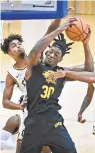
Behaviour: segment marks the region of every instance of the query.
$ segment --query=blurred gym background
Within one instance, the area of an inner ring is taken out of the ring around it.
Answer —
[[[82,102],[87,91],[87,84],[78,82],[77,81],[72,83],[68,82],[67,82],[63,92],[61,96],[60,97],[60,103],[62,107],[61,112],[65,120],[65,124],[68,130],[76,145],[76,147],[78,151],[78,153],[95,153],[95,137],[92,133],[92,129],[95,118],[94,116],[95,114],[95,93],[94,95],[91,104],[88,108],[84,114],[84,118],[86,118],[87,122],[83,125],[77,122],[77,115]],[[9,34],[14,33],[18,33],[22,35],[24,40],[24,45],[27,55],[31,49],[40,38],[42,38],[46,31],[52,20],[20,20],[18,21],[3,21],[1,27],[1,37],[4,38],[8,36]],[[72,16],[77,16],[86,23],[90,25],[91,26],[91,30],[92,32],[90,42],[90,46],[94,61],[95,61],[95,1],[81,0],[82,1],[76,0],[69,0],[68,3],[68,7],[72,6],[73,7],[75,8],[75,12],[69,13],[67,17],[63,19],[63,22],[68,18]],[[0,121],[2,126],[4,125],[9,116],[13,114],[14,112],[15,111],[4,109],[2,106],[2,93],[7,72],[14,62],[14,60],[0,51],[0,97],[1,95],[0,104]],[[71,53],[66,55],[63,60],[60,64],[66,67],[78,65],[83,65],[84,63],[84,56],[83,47],[81,42],[75,42],[72,47]],[[14,101],[19,99],[19,91],[16,91],[14,96],[13,97]],[[65,35],[67,42],[71,42],[73,41],[69,40]],[[11,1],[15,1],[17,0],[13,0]]]
[[[43,36],[47,29],[49,25],[52,20],[17,20],[13,21],[3,21],[1,31],[2,29],[2,37],[4,38],[8,36],[9,34],[14,33],[18,33],[22,35],[24,39],[24,44],[26,51],[27,55],[28,54],[30,50],[41,37]],[[91,1],[85,0],[87,1],[81,0],[82,1],[76,0],[69,0],[68,3],[68,7],[72,6],[73,7],[75,8],[75,12],[71,13],[65,18],[64,17],[63,21],[72,16],[77,16],[85,22],[91,26],[92,33],[90,43],[91,51],[94,59],[95,55],[94,46],[95,42],[94,41],[95,33],[94,35],[95,23],[95,0]],[[81,42],[75,42],[75,43],[72,47],[71,54],[67,55],[64,58],[64,62],[63,60],[62,65],[67,66],[78,65],[83,64],[84,60],[84,55],[83,51],[82,44]],[[1,71],[0,80],[5,80],[6,75],[7,71],[11,66],[14,62],[11,58],[6,55],[4,55],[0,50],[0,61]],[[70,41],[66,36],[67,41],[71,43],[71,39]],[[11,0],[13,2],[17,0]],[[5,1],[7,0],[4,0]]]

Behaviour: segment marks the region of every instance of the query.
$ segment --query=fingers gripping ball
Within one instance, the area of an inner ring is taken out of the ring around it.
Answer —
[[[85,23],[79,19],[78,20],[74,22],[75,23],[71,25],[65,30],[67,31],[65,31],[68,38],[74,41],[82,41],[86,39],[89,35],[89,25]]]

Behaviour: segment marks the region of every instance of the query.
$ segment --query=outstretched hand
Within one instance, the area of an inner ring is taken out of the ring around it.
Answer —
[[[75,24],[73,23],[79,19],[76,17],[70,17],[66,22],[61,25],[61,29],[64,31],[70,26]]]

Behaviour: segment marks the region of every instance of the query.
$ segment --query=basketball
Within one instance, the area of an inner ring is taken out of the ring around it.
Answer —
[[[67,37],[73,41],[82,41],[86,39],[88,37],[89,33],[89,28],[88,24],[85,23],[79,19],[76,21],[75,21],[73,25],[71,25],[65,30]]]

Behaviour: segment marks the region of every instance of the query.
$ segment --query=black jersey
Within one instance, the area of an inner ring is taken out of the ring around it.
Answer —
[[[66,78],[61,78],[57,79],[54,83],[52,80],[49,80],[45,78],[49,72],[50,71],[58,71],[62,69],[62,68],[57,66],[54,68],[53,69],[49,67],[42,64],[39,64],[35,66],[32,69],[32,75],[26,83],[27,92],[28,98],[28,109],[29,113],[34,113],[43,112],[47,110],[47,111],[51,109],[58,110],[62,107],[58,104],[58,99],[60,95],[63,88],[64,84],[66,80]]]

